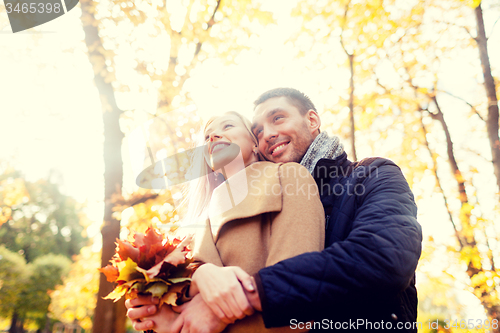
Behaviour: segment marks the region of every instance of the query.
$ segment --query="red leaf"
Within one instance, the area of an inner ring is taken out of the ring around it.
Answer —
[[[187,236],[182,242],[176,238],[172,241],[177,243],[176,247],[172,246],[168,246],[172,249],[163,260],[148,270],[147,273],[148,277],[152,279],[160,274],[160,273],[170,269],[169,265],[176,266],[186,263],[186,255],[189,251],[186,251],[187,245],[191,242],[193,238],[192,236]]]
[[[129,242],[125,240],[126,241],[122,241],[118,239],[117,238],[117,243],[116,252],[122,262],[123,261],[127,260],[127,258],[129,258],[135,262],[139,261],[138,260],[139,255],[139,251],[140,250],[135,247]]]
[[[156,257],[163,249],[162,243],[163,239],[163,235],[156,232],[153,228],[148,228],[145,234],[134,234],[134,246],[138,248],[139,252],[138,258],[137,262],[138,266],[144,269],[149,269],[159,262]]]

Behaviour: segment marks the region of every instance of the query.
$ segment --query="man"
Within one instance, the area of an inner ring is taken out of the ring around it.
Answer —
[[[415,271],[421,250],[421,229],[416,219],[416,206],[410,189],[399,168],[390,160],[379,158],[372,158],[353,163],[349,161],[338,138],[320,132],[320,119],[313,104],[307,96],[292,88],[277,88],[264,93],[256,100],[253,130],[258,139],[260,152],[269,160],[275,162],[299,162],[310,171],[317,183],[326,218],[325,249],[320,252],[306,253],[262,269],[253,278],[258,293],[247,287],[248,304],[262,313],[266,327],[289,326],[293,328],[334,329],[354,329],[363,331],[396,329],[400,331],[416,332],[417,298],[415,283]],[[201,297],[197,296],[184,306],[173,327],[174,331],[198,331],[215,332],[222,330],[226,326],[209,309]],[[127,301],[128,313],[136,328],[145,329],[151,321],[140,322],[138,318],[147,317],[149,308],[154,314],[156,307],[133,307],[148,304],[148,300]],[[237,317],[225,318],[226,323],[245,316],[240,313]],[[218,301],[224,302],[224,297],[220,296]],[[241,287],[241,295],[245,290]]]

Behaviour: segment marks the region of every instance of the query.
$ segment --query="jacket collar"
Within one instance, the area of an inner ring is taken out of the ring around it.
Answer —
[[[344,152],[336,158],[332,159],[324,158],[319,160],[316,165],[312,174],[312,175],[316,182],[321,181],[327,179],[331,180],[332,179],[339,178],[347,176],[351,172],[352,162],[347,159],[347,154],[348,153]]]

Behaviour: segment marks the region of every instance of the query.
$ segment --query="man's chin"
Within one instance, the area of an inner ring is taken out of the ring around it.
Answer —
[[[290,158],[289,156],[285,155],[281,156],[275,157],[273,157],[269,160],[272,162],[277,163],[284,163],[293,162]]]

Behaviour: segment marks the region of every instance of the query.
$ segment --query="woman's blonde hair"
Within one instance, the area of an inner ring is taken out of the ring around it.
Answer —
[[[184,205],[187,201],[187,212],[186,216],[183,220],[183,224],[194,224],[203,223],[206,218],[206,209],[209,205],[213,190],[225,180],[221,174],[216,175],[206,161],[204,154],[204,149],[197,149],[193,155],[189,172],[193,175],[198,175],[198,177],[190,182],[187,194],[184,200]],[[250,121],[235,111],[228,111],[222,115],[233,115],[240,119],[242,123],[248,131],[254,144],[258,147],[258,140],[252,132]],[[201,132],[196,147],[202,147],[205,143],[205,132],[208,126],[216,119],[221,116],[216,116],[209,119],[205,124]],[[258,152],[259,160],[263,160],[263,156]]]

